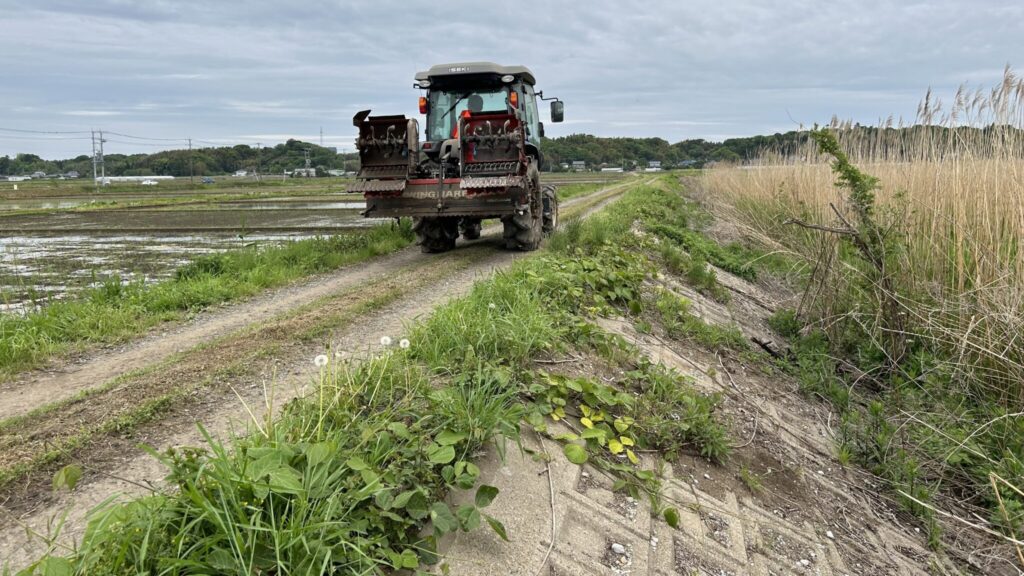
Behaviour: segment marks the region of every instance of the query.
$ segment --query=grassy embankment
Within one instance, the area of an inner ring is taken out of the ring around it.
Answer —
[[[330,270],[397,250],[410,244],[414,238],[409,224],[397,228],[387,225],[348,234],[290,242],[275,246],[261,247],[257,246],[199,258],[179,270],[173,279],[148,286],[141,281],[124,284],[119,277],[106,279],[101,285],[84,291],[72,299],[52,302],[24,315],[0,314],[0,378],[18,371],[37,366],[50,357],[78,346],[94,343],[119,341],[139,333],[160,322],[176,319],[214,304],[251,296],[264,289],[281,285],[314,273]]]
[[[469,295],[445,305],[410,330],[409,343],[362,362],[336,364],[327,356],[314,392],[289,404],[278,418],[258,420],[249,436],[162,455],[174,489],[128,503],[107,504],[94,511],[82,544],[71,556],[49,555],[25,573],[192,573],[379,574],[395,568],[415,569],[433,560],[437,536],[487,523],[505,538],[504,526],[485,512],[498,489],[480,484],[472,458],[481,448],[518,440],[521,428],[531,428],[560,444],[565,457],[576,463],[588,462],[618,477],[616,488],[652,498],[653,509],[674,525],[679,513],[659,496],[657,471],[643,467],[634,449],[673,454],[692,449],[715,461],[727,457],[728,435],[716,416],[717,397],[698,394],[681,375],[647,361],[627,343],[600,330],[593,321],[596,314],[635,316],[653,309],[684,338],[726,329],[696,328],[683,299],[667,295],[657,280],[658,244],[674,245],[671,236],[659,234],[654,228],[681,234],[688,230],[690,210],[667,179],[655,186],[637,188],[601,214],[582,222],[574,221],[552,239],[549,248],[474,286]],[[583,355],[619,376],[609,384],[596,377],[555,370],[535,361],[569,353]],[[476,489],[474,503],[453,509],[444,501],[447,492]],[[78,476],[73,466],[57,477],[59,484]],[[649,234],[633,234],[636,223]]]
[[[941,540],[936,515],[947,515],[1020,539],[1024,536],[1024,335],[1024,256],[1020,250],[1024,234],[1024,82],[1010,75],[990,94],[960,92],[946,117],[936,115],[937,107],[926,99],[916,129],[901,132],[835,125],[790,157],[767,153],[759,167],[713,169],[703,179],[708,198],[717,199],[718,207],[767,242],[806,260],[815,271],[801,309],[778,315],[777,329],[795,339],[796,362],[806,389],[829,399],[842,414],[839,458],[860,463],[893,484],[907,506],[927,520],[935,545]]]

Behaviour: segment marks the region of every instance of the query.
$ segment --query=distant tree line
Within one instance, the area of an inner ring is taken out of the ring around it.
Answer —
[[[560,170],[562,165],[582,160],[589,169],[607,166],[646,167],[649,161],[660,161],[663,167],[701,167],[710,162],[738,162],[756,158],[766,149],[785,155],[796,153],[808,142],[807,130],[729,139],[714,143],[703,139],[689,139],[672,144],[661,138],[612,138],[581,134],[543,139],[544,170]],[[194,163],[194,175],[228,174],[240,170],[255,171],[258,167],[264,174],[276,174],[304,167],[304,150],[310,150],[311,165],[322,172],[331,169],[358,170],[358,157],[356,153],[337,154],[330,149],[297,140],[290,141],[260,150],[246,145],[157,152],[153,154],[105,154],[106,174],[111,176],[152,175],[188,176],[190,158]],[[887,152],[886,156],[895,159],[917,148],[915,142],[924,139],[936,142],[975,142],[980,154],[994,153],[981,147],[1001,143],[1001,148],[1019,148],[1024,140],[1024,132],[1011,126],[963,127],[921,126],[876,128],[856,125],[844,128],[856,139]],[[64,173],[73,170],[84,176],[92,174],[92,160],[87,154],[66,160],[44,160],[33,154],[19,154],[14,158],[0,157],[0,175],[26,175],[40,170],[48,174]]]
[[[196,176],[229,174],[240,170],[255,171],[259,168],[264,174],[279,174],[286,170],[291,171],[305,166],[304,150],[309,149],[312,167],[323,171],[331,169],[354,170],[358,169],[358,156],[354,153],[339,154],[327,148],[296,140],[289,140],[284,143],[260,149],[246,145],[222,147],[162,151],[150,154],[104,154],[105,173],[109,176],[143,176],[154,175],[189,176],[191,163]],[[25,175],[40,171],[50,174],[61,174],[76,170],[83,177],[92,175],[92,159],[88,154],[65,160],[45,160],[34,154],[19,154],[12,158],[5,156],[0,157],[0,175]]]
[[[784,134],[779,134],[728,139],[721,142],[712,142],[702,139],[689,139],[672,144],[661,138],[609,138],[578,134],[542,140],[542,148],[545,158],[545,169],[559,170],[562,164],[570,164],[574,161],[584,161],[589,169],[603,165],[633,167],[646,167],[649,161],[660,161],[663,167],[702,166],[711,161],[735,162],[757,156],[765,147],[782,151],[794,150],[808,138],[806,132],[791,131]]]

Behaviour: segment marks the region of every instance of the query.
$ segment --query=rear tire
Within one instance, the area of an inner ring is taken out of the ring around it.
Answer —
[[[543,220],[542,216],[534,217],[529,207],[523,214],[511,216],[503,219],[505,244],[507,249],[526,251],[533,251],[539,248],[544,235],[543,228]]]
[[[414,229],[423,253],[437,253],[449,251],[454,248],[458,234],[458,220],[451,218],[418,218],[414,223]]]
[[[556,230],[558,225],[559,211],[558,200],[555,187],[552,185],[545,185],[542,189],[543,211],[543,232],[545,236],[550,235]]]
[[[530,193],[530,201],[523,213],[503,218],[504,231],[503,232],[506,248],[524,251],[533,251],[539,248],[544,236],[543,200],[541,197],[540,176],[535,164],[531,162],[527,170],[527,181]]]

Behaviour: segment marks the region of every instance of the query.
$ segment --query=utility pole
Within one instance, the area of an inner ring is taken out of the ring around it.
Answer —
[[[189,153],[190,175],[190,186],[194,186],[194,159],[192,151],[192,139],[188,138]]]
[[[323,139],[323,129],[321,125],[320,130],[320,136],[319,143],[320,147],[323,147],[324,144]]]
[[[311,151],[307,148],[303,150],[304,152],[305,169],[304,174],[305,177],[310,177],[311,161],[310,152]]]
[[[261,141],[256,143],[257,149],[257,165],[256,176],[258,187],[261,183],[261,177],[260,175],[262,171],[261,163],[262,149],[262,145]]]
[[[97,154],[96,131],[92,129],[91,133],[92,153],[93,176],[94,182],[94,186],[98,192],[99,182],[97,178]]]
[[[100,176],[101,180],[105,182],[105,175],[104,152],[104,146],[105,140],[103,137],[103,131],[99,129],[99,151],[98,162],[100,170]]]

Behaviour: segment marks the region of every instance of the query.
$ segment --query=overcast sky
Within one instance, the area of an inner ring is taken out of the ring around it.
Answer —
[[[202,144],[278,143],[292,137],[318,143],[322,126],[325,145],[352,149],[352,113],[369,107],[380,113],[416,114],[413,73],[436,63],[476,60],[528,65],[536,74],[539,88],[566,101],[566,122],[547,126],[548,136],[582,132],[606,136],[660,136],[672,142],[689,138],[717,139],[790,130],[838,116],[868,123],[893,114],[910,118],[929,85],[943,96],[963,82],[987,87],[998,81],[1006,64],[1024,66],[1024,4],[1021,0],[843,1],[794,0],[588,1],[418,2],[228,1],[0,0],[0,128],[45,131],[83,131],[87,133],[43,135],[0,130],[0,155],[32,152],[51,158],[90,154],[89,129],[99,129],[148,138],[194,138]],[[107,152],[150,152],[184,143],[108,136]]]

